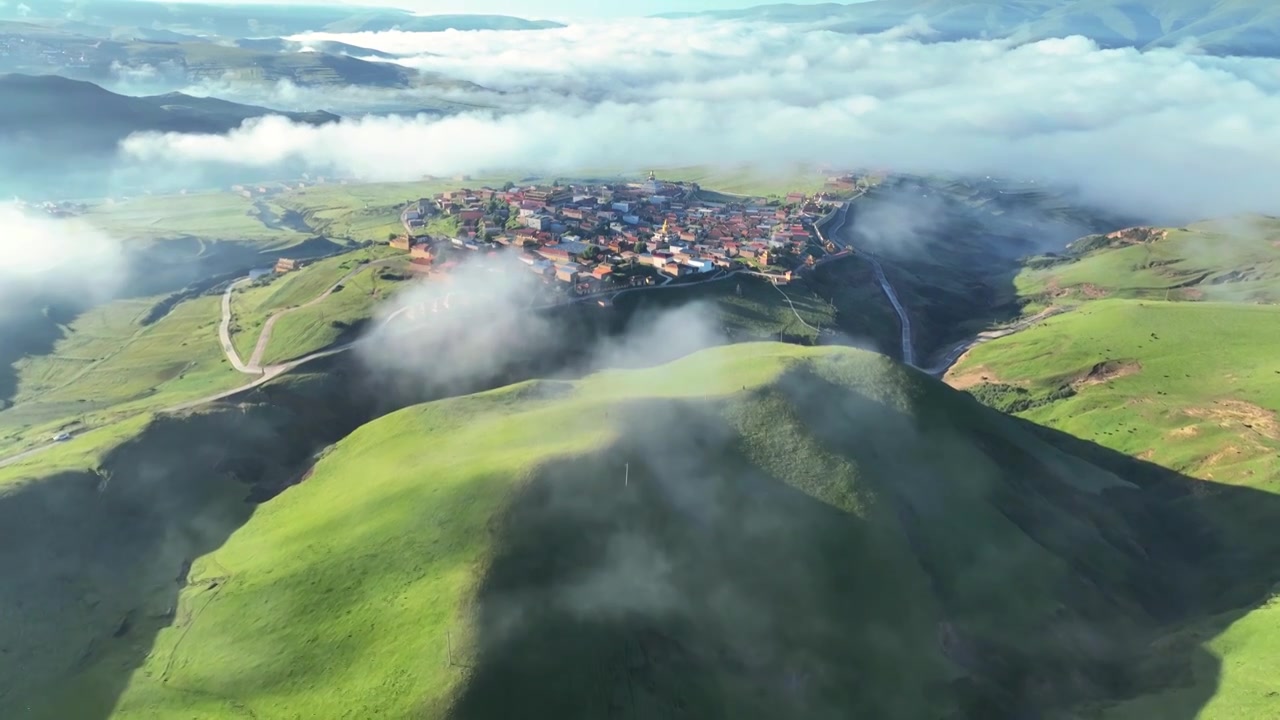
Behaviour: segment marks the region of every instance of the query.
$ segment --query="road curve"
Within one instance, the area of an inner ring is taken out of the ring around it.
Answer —
[[[245,277],[231,283],[223,293],[221,305],[222,316],[219,328],[219,338],[223,351],[231,365],[239,372],[246,374],[261,374],[260,369],[255,370],[244,364],[238,354],[231,340],[230,331],[230,326],[232,318],[231,305],[231,299],[234,291],[239,287],[251,281],[251,277]]]
[[[248,363],[248,368],[252,371],[258,373],[267,372],[270,368],[264,369],[261,364],[262,358],[269,344],[275,324],[280,318],[290,314],[316,305],[322,302],[335,292],[341,286],[352,278],[365,270],[388,265],[393,263],[399,258],[392,258],[359,265],[344,275],[324,292],[315,298],[302,305],[280,310],[270,316],[265,323],[257,341],[252,355]]]

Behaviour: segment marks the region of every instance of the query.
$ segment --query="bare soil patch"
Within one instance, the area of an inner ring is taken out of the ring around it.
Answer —
[[[1095,364],[1086,372],[1079,375],[1070,381],[1071,386],[1076,389],[1092,385],[1102,384],[1118,378],[1133,375],[1141,371],[1142,367],[1140,363],[1136,361],[1106,360]]]
[[[1185,438],[1194,437],[1199,434],[1199,429],[1197,426],[1191,425],[1173,431],[1169,433],[1170,436],[1176,438]]]
[[[1225,430],[1238,426],[1274,441],[1280,441],[1280,420],[1275,412],[1247,402],[1236,400],[1215,401],[1213,408],[1192,408],[1184,410],[1185,414],[1191,417],[1212,420]]]
[[[1019,385],[1015,382],[1011,383],[1001,379],[986,366],[982,365],[957,373],[953,371],[948,373],[944,378],[945,383],[958,390],[965,390],[984,383]],[[962,361],[968,353],[960,357]]]

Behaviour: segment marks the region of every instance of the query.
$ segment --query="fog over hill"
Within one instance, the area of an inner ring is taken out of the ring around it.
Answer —
[[[315,128],[270,118],[222,135],[140,134],[123,143],[124,154],[141,162],[265,167],[290,160],[321,170],[387,180],[491,171],[518,166],[553,173],[588,167],[644,168],[701,164],[775,169],[799,162],[815,166],[880,168],[906,172],[1009,176],[1080,187],[1085,201],[1168,222],[1246,211],[1280,211],[1266,181],[1280,157],[1280,129],[1270,120],[1280,109],[1280,60],[1220,57],[1178,49],[1105,49],[1083,36],[1026,43],[1009,40],[925,41],[923,28],[910,25],[875,35],[853,35],[795,24],[715,19],[649,19],[590,23],[527,33],[308,33],[291,38],[303,42],[340,42],[401,55],[394,63],[481,85],[490,91],[457,94],[497,108],[436,118],[366,118]]]
[[[88,3],[69,0],[28,0],[0,5],[0,18],[71,21],[89,26],[162,29],[188,36],[258,37],[324,30],[341,32],[389,30],[395,28],[417,31],[472,30],[524,30],[557,27],[559,23],[501,15],[420,15],[401,9],[374,6],[356,7],[334,3],[290,3],[224,4],[193,2],[140,2],[136,0],[94,0]]]
[[[877,33],[907,24],[928,30],[924,35],[934,41],[1007,38],[1022,42],[1078,35],[1089,38],[1103,47],[1148,49],[1158,47],[1191,46],[1213,54],[1280,57],[1280,8],[1268,0],[1050,0],[872,0],[849,4],[830,3],[811,5],[779,4],[703,13],[707,17],[787,23],[816,23],[836,32],[855,34]],[[699,13],[666,14],[670,17],[688,17]]]

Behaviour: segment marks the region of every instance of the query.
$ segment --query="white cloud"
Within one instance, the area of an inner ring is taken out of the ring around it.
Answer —
[[[0,204],[0,320],[5,320],[10,303],[23,301],[30,292],[37,292],[46,298],[58,297],[78,301],[94,301],[104,298],[119,287],[127,268],[122,247],[117,241],[88,224],[76,219],[58,219],[13,203]]]
[[[1210,57],[1177,50],[1103,50],[1079,36],[1016,47],[1003,40],[924,44],[910,38],[921,26],[878,36],[851,36],[792,26],[700,21],[629,20],[534,32],[376,33],[298,38],[330,39],[407,55],[402,63],[481,84],[502,93],[505,110],[440,118],[366,118],[314,129],[269,118],[223,136],[145,135],[126,140],[126,153],[151,161],[205,161],[264,166],[287,160],[374,180],[517,169],[557,172],[586,168],[713,164],[779,167],[792,162],[914,171],[1028,176],[1080,185],[1086,200],[1176,218],[1247,211],[1280,211],[1267,181],[1280,159],[1280,61]]]
[[[0,205],[0,281],[40,277],[54,271],[74,273],[77,266],[89,269],[84,274],[101,275],[105,271],[120,268],[122,258],[119,244],[92,226],[75,219],[60,219],[29,210],[12,203]]]

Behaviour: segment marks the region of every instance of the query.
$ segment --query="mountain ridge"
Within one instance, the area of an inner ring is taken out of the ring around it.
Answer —
[[[856,34],[885,32],[922,18],[932,32],[918,36],[927,41],[1006,38],[1021,43],[1082,34],[1105,48],[1131,47],[1144,50],[1190,43],[1211,54],[1280,57],[1280,7],[1261,0],[1224,0],[1212,4],[1181,0],[966,0],[958,3],[947,0],[870,0],[864,3],[808,5],[762,5],[738,10],[664,14],[663,17],[703,17],[795,23],[819,23],[831,31]]]
[[[323,452],[300,483],[235,521],[244,524],[185,568],[177,608],[200,608],[198,621],[146,621],[156,640],[106,641],[118,623],[103,614],[92,655],[58,683],[58,697],[18,696],[66,716],[82,702],[73,690],[136,657],[139,667],[113,707],[122,718],[197,708],[203,717],[308,715],[339,705],[357,714],[446,718],[505,717],[533,705],[566,720],[607,714],[758,717],[1019,718],[1122,697],[1157,680],[1132,670],[1169,624],[1239,598],[1232,590],[1239,560],[1226,564],[1211,516],[1187,503],[1188,489],[1173,473],[1003,416],[884,356],[862,351],[762,343],[714,348],[654,368],[606,371],[577,381],[536,381],[407,408],[365,424]],[[203,429],[222,413],[264,449],[274,444],[249,429],[269,417],[283,431],[288,412],[324,417],[328,390],[295,391],[280,383],[188,421]],[[244,507],[226,481],[263,476],[263,460],[220,449],[226,480],[204,471],[201,492]],[[109,460],[110,505],[153,490],[140,468]],[[1172,667],[1206,658],[1192,645],[1166,660]],[[152,572],[171,598],[172,572]],[[181,418],[164,421],[168,438],[180,432]],[[226,516],[215,502],[201,517]],[[201,687],[200,699],[171,688]]]

